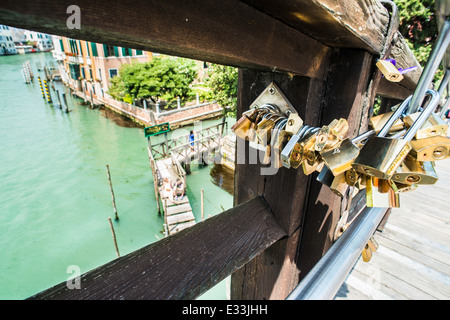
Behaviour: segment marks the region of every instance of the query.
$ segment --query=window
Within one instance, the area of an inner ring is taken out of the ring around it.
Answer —
[[[92,55],[95,57],[99,57],[98,56],[97,46],[96,43],[93,43],[91,42]]]
[[[132,50],[128,48],[123,48],[122,46],[122,56],[131,56],[132,54]]]
[[[118,69],[109,69],[109,71],[110,79],[111,79],[116,76],[118,75]]]
[[[143,51],[141,50],[136,50],[136,55],[139,55],[137,56],[142,55],[143,55]]]
[[[107,57],[114,56],[119,57],[119,52],[118,47],[114,46],[107,45],[103,45],[104,49],[105,57]]]
[[[102,75],[101,70],[99,67],[98,72],[99,80],[102,81]]]

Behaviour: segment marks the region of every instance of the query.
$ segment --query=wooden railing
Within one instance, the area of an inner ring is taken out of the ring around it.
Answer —
[[[194,299],[265,250],[272,244],[287,234],[276,222],[265,201],[261,196],[249,201],[220,214],[212,217],[176,234],[144,247],[127,255],[116,259],[81,276],[81,290],[72,290],[68,288],[65,282],[31,297],[31,299]]]
[[[239,67],[237,117],[241,115],[272,81],[276,82],[305,122],[312,126],[326,125],[336,118],[348,118],[351,138],[366,130],[371,108],[376,95],[402,100],[413,91],[421,72],[421,68],[405,75],[405,79],[398,83],[392,83],[382,78],[375,65],[385,45],[389,18],[388,10],[377,0],[302,0],[282,1],[260,0],[163,1],[139,0],[132,2],[78,0],[76,4],[81,8],[81,29],[68,29],[66,9],[73,2],[66,0],[20,1],[7,0],[0,2],[0,21],[6,25],[96,42],[168,54]],[[138,250],[81,276],[81,290],[70,290],[62,283],[31,298],[38,299],[188,299],[196,297],[231,273],[231,299],[284,299],[332,245],[332,234],[339,218],[342,200],[315,179],[314,175],[306,176],[299,170],[280,168],[275,175],[261,176],[262,163],[250,164],[245,154],[245,163],[236,163],[234,197],[235,207],[172,236]],[[417,61],[398,33],[397,41],[392,46],[389,57],[395,59],[399,68],[418,66]],[[238,145],[237,154],[245,153],[248,144]]]

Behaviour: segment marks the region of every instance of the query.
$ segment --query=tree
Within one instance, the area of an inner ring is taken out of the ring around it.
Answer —
[[[111,81],[111,85],[108,92],[113,98],[119,100],[150,99],[154,102],[159,98],[170,101],[180,97],[181,101],[185,101],[189,96],[191,90],[189,86],[197,76],[195,67],[195,63],[191,60],[179,58],[156,58],[148,62],[127,64],[120,67],[119,76],[114,77]]]
[[[206,81],[207,86],[209,87],[212,93],[212,98],[217,101],[218,104],[223,107],[230,107],[227,112],[231,115],[236,115],[237,95],[237,87],[238,69],[233,67],[214,64],[211,64],[208,71],[209,75]]]
[[[399,31],[404,36],[405,40],[413,52],[418,61],[423,68],[425,66],[434,43],[437,37],[438,31],[435,13],[435,0],[393,0],[399,9],[400,23]],[[435,80],[440,81],[443,75],[442,68],[436,75]]]

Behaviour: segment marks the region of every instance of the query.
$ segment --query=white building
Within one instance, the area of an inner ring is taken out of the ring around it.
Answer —
[[[13,28],[4,25],[0,25],[0,55],[6,55],[17,54],[17,51],[15,47],[14,35]]]
[[[51,35],[46,34],[33,31],[25,30],[24,29],[25,41],[29,43],[33,41],[37,50],[38,51],[51,51],[53,48],[53,43]]]

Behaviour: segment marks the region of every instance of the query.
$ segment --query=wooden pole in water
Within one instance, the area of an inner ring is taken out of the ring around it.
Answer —
[[[118,247],[115,233],[111,218],[109,216],[108,219],[110,226],[113,237],[113,239],[116,251],[118,257],[120,257],[120,255]]]
[[[65,93],[62,93],[63,98],[65,105],[65,112],[68,113],[69,111],[69,110],[66,97]]]
[[[63,109],[63,105],[62,105],[60,97],[59,92],[60,91],[56,90],[55,89],[56,93],[58,99],[59,105],[61,109],[62,111]]]
[[[94,109],[94,104],[92,90],[90,92],[91,104],[91,108]]]
[[[203,222],[204,218],[204,190],[202,187],[201,192],[201,219]]]
[[[112,185],[110,172],[109,165],[106,165],[107,169],[109,183],[111,191],[112,197],[112,202],[114,210],[115,216],[115,220],[119,220],[119,219],[116,207],[115,201],[115,197]]]

